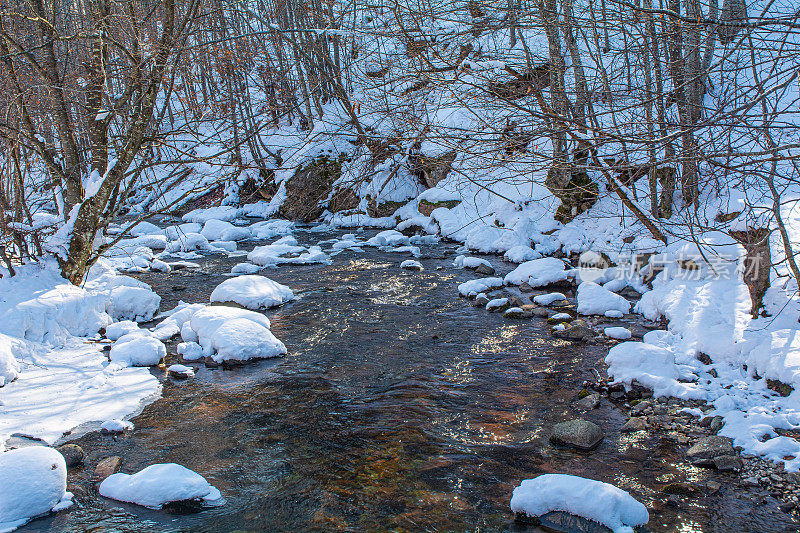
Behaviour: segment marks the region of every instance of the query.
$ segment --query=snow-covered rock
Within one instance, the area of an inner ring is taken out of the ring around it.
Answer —
[[[161,299],[150,287],[143,284],[145,286],[117,286],[109,291],[107,310],[108,314],[115,320],[147,321],[153,318],[160,305]]]
[[[547,257],[524,262],[505,276],[504,282],[509,285],[519,285],[526,281],[532,287],[541,287],[553,283],[563,281],[569,278],[570,273],[566,269],[564,262],[559,259],[550,257]]]
[[[285,263],[290,264],[299,264],[322,263],[329,264],[331,261],[327,254],[325,254],[319,246],[312,246],[308,248],[298,245],[297,240],[291,236],[285,236],[271,244],[257,247],[247,254],[247,260],[261,266],[274,266]]]
[[[623,327],[608,327],[604,329],[604,333],[607,337],[615,339],[624,340],[630,339],[632,335],[631,331]]]
[[[400,264],[400,268],[408,270],[412,270],[419,271],[424,270],[422,265],[419,261],[408,259],[410,260],[405,260]]]
[[[215,288],[210,297],[210,302],[232,302],[253,310],[264,309],[281,305],[295,298],[291,289],[264,276],[256,275],[242,275],[224,281]]]
[[[121,337],[115,342],[110,351],[109,356],[111,361],[126,364],[132,366],[153,366],[158,364],[166,355],[166,347],[161,341],[148,335],[144,335],[134,332]]]
[[[151,465],[134,474],[115,473],[105,479],[100,485],[98,490],[101,495],[115,500],[133,503],[150,508],[159,509],[164,505],[171,502],[191,500],[200,500],[210,504],[218,503],[221,499],[221,493],[200,475],[180,465],[173,463]]]
[[[238,241],[248,239],[252,236],[250,229],[246,227],[235,226],[229,222],[215,219],[206,221],[200,234],[210,241]]]
[[[646,507],[627,492],[612,485],[599,481],[563,474],[544,474],[532,479],[524,480],[513,492],[511,503],[512,511],[535,517],[541,516],[553,511],[561,511],[592,520],[608,527],[615,533],[633,533],[633,527],[645,525],[650,519]]]
[[[563,293],[557,292],[553,292],[535,296],[533,299],[534,303],[544,306],[549,306],[556,302],[566,301],[566,297]]]
[[[195,375],[194,368],[179,364],[173,364],[168,367],[167,370],[168,375],[179,378],[187,378]]]
[[[123,336],[141,330],[136,322],[128,320],[124,320],[105,326],[105,337],[112,341],[116,341]]]
[[[66,491],[67,468],[64,457],[55,449],[41,446],[31,446],[0,453],[0,531],[10,531],[25,524],[32,518],[46,514],[64,500],[69,500],[70,496]]]
[[[217,207],[202,208],[196,209],[182,216],[182,219],[186,222],[191,222],[203,224],[210,220],[215,219],[225,221],[235,220],[239,214],[238,208],[231,206],[219,206]]]
[[[494,271],[494,268],[488,260],[482,258],[459,255],[454,259],[453,265],[457,268],[461,268],[476,269],[481,266],[483,266]]]
[[[577,291],[577,299],[578,303],[577,310],[579,314],[588,315],[604,315],[606,312],[614,310],[624,313],[629,313],[631,305],[630,302],[623,297],[614,293],[595,283],[587,281],[580,284]]]
[[[629,387],[634,380],[652,390],[655,396],[672,396],[683,399],[702,398],[703,394],[694,384],[678,381],[682,376],[674,354],[671,350],[645,342],[633,342],[629,341],[613,346],[604,360],[609,366],[608,375],[613,377],[615,383],[623,383]]]
[[[463,296],[469,297],[473,297],[482,292],[492,289],[503,287],[503,279],[496,277],[487,277],[485,278],[481,278],[470,280],[459,285],[458,288],[459,293]]]
[[[216,362],[229,361],[245,361],[251,359],[276,357],[286,354],[286,347],[269,330],[270,323],[267,317],[256,312],[222,306],[209,306],[193,314],[190,321],[191,329],[197,337],[198,344],[202,347],[204,355],[211,356]]]
[[[375,247],[392,247],[405,246],[410,244],[410,238],[395,230],[386,230],[378,233],[378,234],[366,241],[365,245]]]

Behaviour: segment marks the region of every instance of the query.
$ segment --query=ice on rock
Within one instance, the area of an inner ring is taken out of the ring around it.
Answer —
[[[212,504],[218,503],[221,499],[221,494],[216,488],[209,484],[207,480],[195,472],[175,463],[151,465],[132,475],[121,473],[112,474],[101,483],[98,490],[102,496],[116,500],[133,503],[153,509],[161,509],[166,503],[191,500],[199,500]]]
[[[615,339],[624,340],[630,339],[632,335],[631,331],[623,327],[608,327],[604,329],[604,333],[607,337]]]
[[[34,518],[48,513],[56,507],[62,508],[71,495],[66,492],[67,469],[64,457],[55,449],[42,446],[32,446],[0,453],[0,531],[11,531]]]
[[[121,337],[115,342],[110,351],[109,356],[111,361],[134,366],[151,366],[158,365],[162,358],[166,357],[166,346],[159,340],[150,336],[133,332]]]
[[[252,236],[251,232],[249,228],[236,226],[226,221],[213,219],[207,221],[200,232],[200,234],[210,241],[238,241],[248,239]]]
[[[511,500],[511,511],[518,513],[523,513],[529,516],[538,517],[553,511],[561,511],[597,522],[609,528],[615,533],[633,533],[633,528],[644,525],[650,520],[646,507],[627,492],[607,483],[565,474],[544,474],[532,479],[524,480],[513,492]]]
[[[215,288],[210,297],[210,301],[223,303],[232,302],[252,310],[265,309],[281,305],[295,298],[291,289],[264,276],[256,275],[243,275],[238,277],[227,279]]]
[[[286,348],[269,330],[270,323],[268,317],[252,311],[221,306],[209,306],[195,313],[190,320],[191,328],[196,335],[203,354],[211,356],[213,360],[219,363],[226,361],[243,361],[254,359],[277,357],[286,354]]]
[[[106,326],[105,333],[106,338],[112,341],[116,341],[123,336],[134,332],[141,331],[137,323],[129,320],[124,320]]]
[[[618,311],[624,314],[630,312],[631,303],[623,297],[614,293],[595,283],[587,281],[582,283],[578,286],[577,295],[578,306],[577,310],[579,314],[588,315],[603,315],[609,311]]]
[[[503,279],[496,277],[488,277],[484,278],[481,278],[470,280],[459,285],[458,290],[461,295],[467,297],[474,297],[478,294],[494,288],[501,288],[503,285]]]
[[[101,429],[108,433],[121,433],[125,431],[132,430],[134,429],[134,425],[132,422],[118,419],[114,418],[106,421],[101,424]]]
[[[565,268],[564,262],[559,259],[550,257],[547,257],[524,262],[505,276],[504,282],[509,285],[519,285],[526,281],[532,287],[540,287],[553,283],[563,281],[569,278],[570,274]]]

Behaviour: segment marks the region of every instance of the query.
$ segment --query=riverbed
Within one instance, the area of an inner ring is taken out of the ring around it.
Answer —
[[[338,254],[331,265],[284,265],[261,273],[292,288],[299,299],[268,313],[274,334],[288,346],[288,356],[232,368],[199,368],[195,378],[180,382],[166,377],[160,368],[151,371],[163,381],[163,396],[132,418],[136,430],[116,438],[92,431],[73,441],[87,452],[86,466],[70,472],[69,483],[85,491],[71,511],[35,521],[20,531],[380,531],[535,531],[515,522],[509,507],[511,493],[521,480],[550,472],[573,474],[613,483],[648,504],[664,499],[663,485],[680,480],[700,486],[713,479],[723,488],[673,500],[651,512],[650,531],[797,531],[797,523],[777,509],[777,502],[757,488],[743,490],[730,484],[735,475],[689,466],[681,449],[656,432],[619,433],[627,417],[621,406],[603,398],[600,407],[584,414],[575,405],[576,396],[608,351],[608,346],[568,342],[552,337],[545,319],[508,320],[458,297],[457,284],[477,276],[472,271],[453,268],[457,244],[422,245],[423,272],[401,271],[399,263],[410,256],[370,248]],[[221,490],[226,504],[196,512],[151,510],[102,498],[92,490],[91,475],[98,461],[113,454],[123,457],[122,471],[131,473],[154,463],[176,462],[200,473]],[[208,302],[210,293],[243,258],[209,255],[197,261],[201,268],[137,275],[162,295],[162,310],[182,302]],[[590,453],[555,447],[547,441],[553,424],[581,416],[602,426],[606,438]],[[314,244],[344,232],[297,232],[301,244]],[[496,257],[488,257],[501,274],[515,266]],[[178,361],[172,341],[168,361]],[[246,251],[258,243],[240,243]]]

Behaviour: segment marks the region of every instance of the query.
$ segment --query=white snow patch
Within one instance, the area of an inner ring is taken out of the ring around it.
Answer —
[[[0,453],[0,531],[12,531],[34,518],[48,513],[60,504],[67,494],[66,489],[67,470],[64,458],[56,449],[42,446],[32,446]]]
[[[252,310],[264,309],[281,305],[294,299],[294,295],[291,289],[264,276],[254,275],[243,275],[223,281],[215,288],[210,297],[210,302],[233,302]]]
[[[612,292],[597,284],[592,282],[587,281],[582,283],[578,286],[577,295],[578,306],[577,310],[579,314],[588,315],[603,315],[608,311],[615,310],[624,313],[629,312],[631,305],[625,298]]]

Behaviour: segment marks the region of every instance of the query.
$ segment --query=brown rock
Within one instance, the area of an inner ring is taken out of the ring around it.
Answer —
[[[119,471],[122,463],[122,458],[118,456],[111,456],[100,461],[97,465],[94,472],[96,481],[101,482],[111,475]]]

